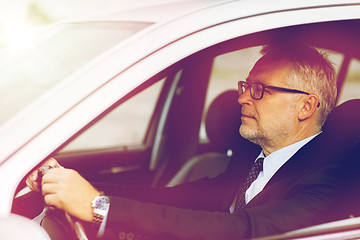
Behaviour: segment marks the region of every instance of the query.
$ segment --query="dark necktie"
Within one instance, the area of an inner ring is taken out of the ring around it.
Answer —
[[[235,213],[241,211],[245,206],[246,205],[245,200],[245,195],[246,191],[250,186],[252,183],[252,182],[256,180],[259,174],[263,169],[263,164],[264,158],[259,158],[253,165],[249,173],[243,186],[241,187],[239,192],[236,198],[235,209],[234,211]]]

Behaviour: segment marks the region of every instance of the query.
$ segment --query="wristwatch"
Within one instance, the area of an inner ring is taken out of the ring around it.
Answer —
[[[95,226],[100,226],[102,222],[108,211],[109,205],[110,205],[110,201],[108,197],[101,194],[101,195],[98,196],[94,198],[93,202],[92,200],[93,214],[93,224],[97,225]]]

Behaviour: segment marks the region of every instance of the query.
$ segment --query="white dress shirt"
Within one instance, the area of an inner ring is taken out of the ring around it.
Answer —
[[[320,133],[319,133],[312,136],[285,147],[281,149],[274,152],[267,156],[264,155],[263,150],[258,156],[255,161],[259,158],[264,158],[263,169],[259,174],[257,178],[250,186],[246,191],[245,201],[247,205],[256,195],[260,193],[275,173],[279,170],[281,166],[287,162],[298,150]]]

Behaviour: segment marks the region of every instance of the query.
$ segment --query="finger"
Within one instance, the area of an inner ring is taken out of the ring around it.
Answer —
[[[49,169],[49,171],[43,176],[42,180],[42,184],[47,183],[57,183],[61,182],[66,171],[66,169],[62,168],[51,168],[53,169]]]
[[[32,181],[36,181],[38,177],[38,169],[37,169],[33,171],[29,176]]]
[[[28,180],[31,182],[36,182],[38,179],[38,170],[37,169],[35,170],[28,176]]]
[[[57,194],[59,191],[59,185],[55,183],[56,184],[52,183],[43,183],[42,186],[42,193],[44,196],[48,194]]]
[[[44,165],[48,165],[54,168],[63,168],[57,161],[55,158],[50,158],[46,161],[45,161]]]
[[[35,170],[29,174],[26,180],[26,185],[33,191],[40,191],[40,185],[41,183],[39,182],[40,180],[38,176],[39,174],[39,169],[37,169]],[[57,161],[57,160],[53,158],[50,158],[44,162],[41,166],[48,165],[54,168],[60,168],[64,169]]]
[[[39,191],[38,174],[38,170],[34,170],[31,174],[29,174],[26,180],[26,184],[31,190],[35,191]]]
[[[59,200],[56,194],[48,194],[44,196],[44,201],[47,205],[56,207],[60,209],[62,209],[62,205],[61,205]]]
[[[40,191],[39,187],[40,185],[38,182],[34,182],[28,179],[26,179],[26,185],[33,191]]]

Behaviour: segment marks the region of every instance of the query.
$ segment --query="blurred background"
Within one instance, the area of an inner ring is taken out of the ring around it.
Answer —
[[[128,8],[153,3],[169,2],[173,0],[75,0],[77,1],[67,0],[56,1],[54,0],[0,0],[0,49],[13,41],[19,41],[40,30],[46,26],[53,23],[70,19],[76,19],[99,14],[117,9]]]

